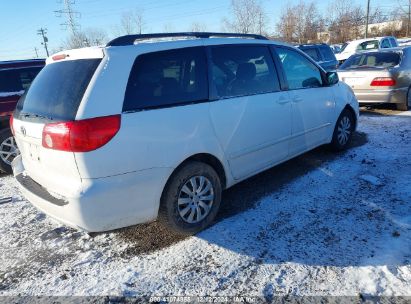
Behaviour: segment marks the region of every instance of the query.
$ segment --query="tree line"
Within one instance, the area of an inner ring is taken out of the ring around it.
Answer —
[[[287,2],[282,7],[274,28],[272,28],[269,17],[270,13],[265,7],[262,0],[231,0],[230,9],[227,16],[221,20],[221,31],[228,32],[262,34],[274,39],[278,39],[291,43],[325,42],[332,43],[341,43],[363,37],[367,14],[365,6],[357,5],[350,0],[331,0],[326,10],[320,11],[317,1],[301,0],[297,3]],[[411,0],[409,0],[407,9],[400,1],[392,7],[392,12],[387,14],[377,7],[371,8],[368,14],[368,20],[370,24],[402,19],[402,27],[393,26],[387,26],[380,30],[373,28],[369,34],[373,36],[385,35],[408,36],[410,29],[410,16]],[[129,34],[139,34],[144,33],[148,30],[145,17],[144,9],[136,9],[122,14],[119,23],[112,28],[112,36],[117,36]],[[92,28],[71,34],[62,45],[61,49],[74,48],[105,44],[109,39],[108,32],[102,29]],[[193,22],[186,31],[207,31],[207,25],[200,22]],[[175,31],[174,26],[170,23],[164,25],[163,32]]]

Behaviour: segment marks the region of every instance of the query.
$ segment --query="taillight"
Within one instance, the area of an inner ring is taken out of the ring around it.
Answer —
[[[13,115],[11,115],[9,121],[11,131],[13,135],[14,137],[15,135],[14,129],[13,125],[14,119]]]
[[[98,149],[108,143],[116,134],[119,131],[121,122],[121,115],[112,115],[114,116],[109,116],[80,120],[56,123],[52,123],[45,125],[43,129],[42,142],[43,147],[56,150],[75,152],[86,152]]]
[[[372,80],[374,81],[371,82],[371,86],[395,86],[396,82],[395,79],[394,79],[390,77],[378,77]]]

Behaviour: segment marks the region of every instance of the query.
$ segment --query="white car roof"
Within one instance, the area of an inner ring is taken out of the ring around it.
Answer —
[[[46,62],[48,64],[58,61],[65,60],[71,60],[91,58],[103,58],[105,50],[119,52],[123,51],[128,52],[134,50],[138,50],[144,52],[158,51],[177,48],[214,45],[241,44],[267,44],[288,46],[292,45],[283,42],[265,39],[255,39],[235,37],[233,33],[233,37],[227,38],[222,38],[212,37],[208,38],[186,37],[184,35],[180,37],[159,37],[143,39],[132,39],[134,36],[138,38],[138,35],[130,35],[117,38],[116,39],[125,37],[127,42],[117,45],[110,45],[111,41],[105,46],[83,48],[63,51],[57,53],[48,58]]]

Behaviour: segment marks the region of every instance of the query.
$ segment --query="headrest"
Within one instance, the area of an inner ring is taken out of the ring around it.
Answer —
[[[254,64],[252,63],[242,63],[238,66],[236,74],[236,79],[241,80],[251,80],[255,78],[256,74],[256,68]]]

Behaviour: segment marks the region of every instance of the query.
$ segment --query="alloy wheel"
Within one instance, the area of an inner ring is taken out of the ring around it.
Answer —
[[[0,157],[2,161],[8,165],[11,165],[11,163],[14,159],[19,153],[14,137],[7,137],[0,145]]]

